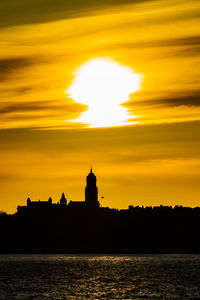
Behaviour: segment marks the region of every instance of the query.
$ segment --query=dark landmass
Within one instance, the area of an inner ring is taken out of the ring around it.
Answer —
[[[1,231],[0,252],[3,253],[200,253],[200,208],[170,207],[161,207],[147,208],[131,207],[127,210],[116,211],[104,208],[100,208],[96,210],[74,211],[67,211],[48,212],[44,215],[33,214],[23,215],[16,214],[14,215],[0,215],[0,225]]]
[[[96,185],[96,178],[91,169],[90,173],[87,177],[87,185],[85,191],[85,201],[70,202],[68,203],[63,193],[59,203],[53,205],[51,197],[48,201],[31,201],[28,197],[26,206],[19,206],[16,214],[12,215],[0,214],[0,226],[1,230],[0,247],[0,253],[200,253],[200,207],[192,208],[179,206],[171,207],[162,206],[156,207],[135,207],[131,206],[126,210],[119,210],[100,207],[98,200],[98,191]]]

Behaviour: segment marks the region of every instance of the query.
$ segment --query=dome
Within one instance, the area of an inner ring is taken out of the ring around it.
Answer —
[[[90,172],[88,175],[88,177],[96,177],[93,172],[92,170],[92,166]]]

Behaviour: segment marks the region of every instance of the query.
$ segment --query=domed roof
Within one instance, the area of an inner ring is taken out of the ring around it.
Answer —
[[[92,166],[90,172],[88,175],[88,177],[96,177],[93,172],[92,170]]]

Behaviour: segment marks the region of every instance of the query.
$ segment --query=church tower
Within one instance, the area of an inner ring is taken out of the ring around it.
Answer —
[[[64,193],[62,193],[62,196],[60,200],[60,205],[62,206],[66,206],[67,205],[67,201],[65,197]]]
[[[98,196],[98,189],[96,185],[96,177],[92,171],[92,167],[91,170],[89,174],[86,179],[86,183],[85,194],[85,202],[87,207],[90,208],[97,208],[99,207]]]

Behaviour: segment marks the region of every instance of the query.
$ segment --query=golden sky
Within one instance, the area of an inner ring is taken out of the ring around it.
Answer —
[[[84,200],[85,178],[92,164],[98,181],[99,195],[105,196],[103,204],[110,207],[125,208],[129,205],[180,205],[195,206],[199,205],[200,186],[200,75],[200,2],[196,0],[188,1],[151,1],[85,0],[87,1],[41,0],[1,0],[0,5],[0,187],[0,210],[15,212],[17,205],[25,205],[26,198],[46,200],[50,195],[56,203],[64,191],[68,200]],[[132,70],[142,78],[140,90],[132,94],[123,106],[129,113],[129,121],[135,123],[126,126],[95,128],[87,128],[87,124],[76,121],[88,110],[88,106],[70,97],[66,92],[73,82],[77,68],[91,60],[100,58],[109,59]]]

